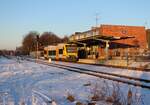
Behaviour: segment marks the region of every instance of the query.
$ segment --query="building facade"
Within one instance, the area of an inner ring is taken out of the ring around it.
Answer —
[[[146,33],[145,27],[141,26],[132,26],[116,25],[102,25],[100,28],[101,33],[102,35],[106,35],[107,37],[107,35],[112,36],[132,36],[136,38],[132,39],[128,39],[121,41],[123,40],[116,41],[119,43],[123,43],[131,45],[139,46],[139,48],[145,49],[147,48]]]
[[[146,31],[145,27],[141,26],[134,26],[116,25],[102,25],[98,27],[93,27],[89,30],[84,32],[76,32],[75,34],[71,35],[69,39],[70,41],[79,42],[79,41],[84,43],[87,45],[85,49],[87,53],[87,58],[94,57],[95,59],[98,51],[98,57],[101,58],[105,58],[107,54],[108,55],[112,57],[118,56],[122,57],[122,58],[128,54],[130,56],[138,54],[144,52],[144,50],[148,48],[148,45],[146,35]],[[94,41],[94,43],[89,43],[89,41]],[[96,38],[99,37],[99,39]],[[91,40],[88,39],[91,38]],[[95,56],[95,57],[93,56],[94,54]],[[118,41],[117,39],[118,37]],[[87,43],[86,41],[87,39]],[[96,41],[96,45],[95,43]],[[85,41],[82,41],[83,40]]]
[[[150,29],[148,29],[146,30],[147,36],[148,49],[150,49]]]

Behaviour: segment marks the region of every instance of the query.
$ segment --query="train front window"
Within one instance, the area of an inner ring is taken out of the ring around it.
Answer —
[[[66,51],[69,53],[77,53],[77,49],[76,45],[66,45]]]
[[[54,50],[50,51],[49,52],[50,57],[52,55],[56,55],[56,51]]]

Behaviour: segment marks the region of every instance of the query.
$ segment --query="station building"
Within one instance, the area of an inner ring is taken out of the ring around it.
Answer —
[[[148,45],[148,49],[150,49],[150,29],[147,29],[146,32]]]
[[[91,58],[106,59],[118,57],[125,60],[126,56],[132,57],[138,54],[142,54],[148,47],[148,42],[146,38],[146,30],[144,26],[135,26],[117,25],[102,25],[98,27],[92,27],[91,29],[84,32],[76,32],[70,36],[69,41],[69,43],[75,43],[77,44],[79,48],[78,52],[79,54],[79,58]]]

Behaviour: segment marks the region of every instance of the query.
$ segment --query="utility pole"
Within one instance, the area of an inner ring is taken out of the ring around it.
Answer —
[[[96,20],[96,28],[98,25],[98,21],[99,17],[98,19],[98,13],[96,13],[95,22]]]
[[[95,20],[96,25],[95,23],[95,25],[93,37],[93,42],[95,41],[95,37],[97,34],[98,21],[99,17],[98,18],[98,13],[96,13]],[[95,45],[94,47],[95,43],[93,43],[93,49],[92,48],[93,52],[92,50],[93,54],[93,59],[95,55],[95,59],[97,59],[97,57],[96,57],[98,52],[97,51],[97,47]]]
[[[146,20],[144,24],[146,29],[148,29],[148,22]]]
[[[39,39],[39,35],[37,35],[36,38],[36,64],[38,61],[38,50],[39,44],[38,46]]]

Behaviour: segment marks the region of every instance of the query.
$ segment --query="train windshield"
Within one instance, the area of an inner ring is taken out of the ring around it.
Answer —
[[[77,53],[77,46],[75,45],[66,45],[66,49],[68,53]]]

